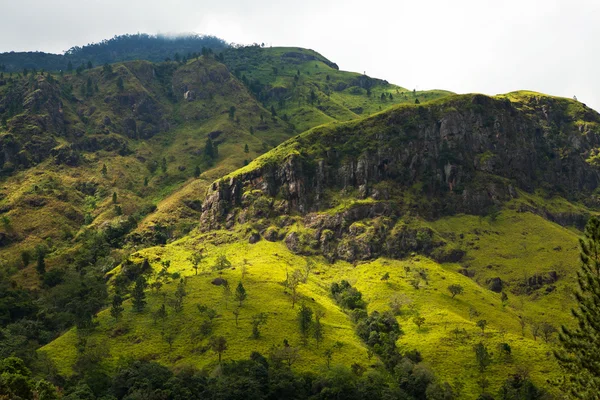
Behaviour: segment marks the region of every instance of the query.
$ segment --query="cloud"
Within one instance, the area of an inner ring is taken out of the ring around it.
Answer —
[[[305,47],[314,49],[339,64],[341,68],[369,74],[409,88],[429,89],[440,88],[460,92],[502,93],[523,88],[566,97],[574,96],[600,110],[600,77],[596,72],[600,57],[595,40],[600,36],[600,26],[596,20],[600,12],[600,2],[593,0],[507,0],[503,1],[465,0],[386,1],[382,0],[279,1],[271,0],[209,2],[205,1],[177,0],[164,1],[148,0],[119,1],[113,0],[57,1],[22,0],[0,27],[0,51],[25,50],[63,51],[74,45],[81,45],[111,37],[116,34],[141,32],[156,33],[195,32],[215,35],[232,42]]]

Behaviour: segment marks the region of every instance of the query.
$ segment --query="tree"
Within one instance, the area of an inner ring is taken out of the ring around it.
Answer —
[[[212,160],[213,159],[216,157],[215,147],[212,140],[209,137],[206,142],[204,150],[204,154],[210,159]]]
[[[298,299],[299,295],[297,289],[299,285],[304,278],[303,275],[299,269],[295,269],[291,276],[289,276],[287,281],[287,285],[291,292],[292,308],[294,308],[295,304]]]
[[[185,283],[184,279],[180,279],[180,282],[179,282],[176,290],[174,295],[174,299],[172,300],[171,305],[176,313],[180,313],[183,309],[183,305],[184,299],[187,294],[185,290]]]
[[[244,152],[247,153],[249,153],[249,148],[247,144],[245,144],[244,148]]]
[[[220,365],[222,360],[222,355],[228,348],[226,339],[222,336],[218,336],[220,337],[212,337],[210,340],[209,344],[211,348],[214,352],[218,354],[218,359]]]
[[[110,64],[106,63],[103,66],[103,73],[106,75],[111,75],[113,72],[112,66]]]
[[[415,104],[420,104],[420,102],[418,98],[415,99]]]
[[[167,172],[167,161],[165,157],[163,157],[161,161],[161,169],[163,173],[163,174]]]
[[[197,164],[194,171],[194,176],[197,180],[201,174],[201,170],[199,166]]]
[[[112,197],[112,202],[113,204],[117,204],[118,200],[117,193],[115,192],[113,192]]]
[[[164,339],[167,343],[169,346],[169,351],[172,351],[172,346],[175,340],[176,336],[175,332],[171,331],[169,331],[164,335]]]
[[[305,347],[308,343],[308,339],[313,323],[312,316],[313,318],[313,310],[304,303],[302,303],[298,312],[298,321],[301,338]]]
[[[478,320],[476,324],[482,331],[482,335],[483,334],[487,325],[487,321],[483,319],[479,320]]]
[[[87,65],[87,69],[92,69],[93,67],[93,65],[91,61],[88,61]]]
[[[569,393],[578,398],[591,399],[600,392],[600,342],[600,220],[596,217],[591,217],[585,228],[584,237],[579,239],[580,247],[580,258],[581,266],[577,274],[578,290],[575,294],[577,302],[576,308],[572,309],[572,313],[577,322],[573,327],[562,326],[559,335],[559,340],[563,348],[554,352],[561,366],[568,372],[567,384]]]
[[[253,314],[251,323],[252,327],[252,337],[257,340],[260,336],[260,327],[265,324],[266,324],[268,316],[269,315],[263,312],[254,315]]]
[[[527,323],[526,319],[521,316],[518,316],[518,321],[520,325],[521,329],[522,336],[524,337],[525,335],[525,330]]]
[[[491,357],[488,351],[486,346],[481,342],[473,347],[474,353],[475,351],[476,360],[480,373],[485,372],[486,368],[490,365],[491,361]]]
[[[324,316],[325,315],[323,311],[319,310],[318,309],[315,313],[315,320],[313,326],[313,336],[316,342],[318,348],[323,339],[324,335],[324,329],[321,320]]]
[[[453,300],[455,296],[458,295],[462,294],[464,292],[464,288],[461,285],[457,284],[453,284],[447,287],[451,295],[451,297]]]
[[[188,259],[192,264],[192,267],[195,271],[195,275],[199,274],[198,273],[199,266],[203,259],[204,259],[203,250],[201,250],[192,254]]]
[[[414,319],[412,319],[415,324],[416,325],[417,325],[419,332],[421,328],[421,327],[424,323],[425,322],[425,318],[421,316],[417,315],[412,318]]]
[[[240,313],[240,308],[238,307],[236,307],[232,312],[234,315],[236,327],[238,327],[238,321]]]
[[[219,271],[229,268],[232,266],[230,261],[227,258],[225,254],[220,254],[217,258],[214,266],[213,267],[214,270]]]
[[[154,313],[154,317],[155,321],[159,319],[163,321],[163,323],[166,319],[168,315],[165,304],[163,303],[159,309]]]
[[[225,308],[228,309],[228,301],[231,295],[231,289],[229,283],[230,282],[225,281],[222,285],[223,294],[223,298],[225,303]],[[236,324],[237,326],[237,321]]]
[[[132,300],[133,308],[135,312],[142,312],[146,306],[145,293],[146,284],[146,280],[142,275],[136,279],[134,288],[132,294]]]
[[[114,294],[112,304],[110,311],[111,316],[117,321],[119,320],[121,316],[124,309],[122,305],[123,301],[122,297],[118,294]]]
[[[232,105],[229,109],[229,119],[232,120],[234,119],[236,110],[236,107]]]
[[[545,342],[548,343],[552,337],[552,336],[557,330],[555,326],[547,322],[543,322],[540,326],[540,330]]]
[[[539,336],[541,327],[541,324],[537,322],[532,322],[530,326],[531,332],[534,339],[534,341],[536,341],[538,336]]]
[[[36,249],[36,255],[37,259],[36,268],[37,273],[41,276],[43,276],[46,272],[45,260],[46,252],[45,248],[39,245]]]
[[[118,91],[121,92],[124,90],[124,82],[122,77],[120,75],[117,79],[116,84]]]
[[[108,176],[107,175],[107,168],[106,164],[103,164],[101,171],[101,175],[104,177]]]
[[[247,298],[247,294],[242,282],[239,282],[236,288],[235,295],[235,300],[239,302],[239,306],[241,307],[243,302]]]
[[[344,344],[338,341],[333,345],[333,346],[327,349],[324,353],[324,355],[326,359],[327,368],[330,369],[330,366],[335,350],[340,349],[341,349],[343,345]]]
[[[310,259],[307,259],[304,268],[304,274],[303,283],[306,283],[308,280],[310,273],[314,268],[315,267],[315,263]]]
[[[29,264],[31,261],[31,254],[29,251],[25,250],[24,249],[21,253],[21,258],[23,266],[23,268],[26,268]]]

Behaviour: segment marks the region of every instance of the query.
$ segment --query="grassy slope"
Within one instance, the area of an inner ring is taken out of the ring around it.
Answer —
[[[425,360],[442,379],[452,382],[456,378],[466,383],[464,398],[475,398],[479,392],[476,381],[479,376],[472,349],[473,344],[483,341],[494,355],[487,377],[491,383],[490,391],[494,393],[508,375],[520,368],[527,369],[536,382],[547,387],[546,380],[556,377],[557,366],[551,354],[554,343],[545,343],[540,337],[534,342],[529,326],[522,337],[519,316],[529,321],[557,323],[568,320],[568,308],[573,303],[568,288],[572,286],[573,272],[566,269],[554,292],[545,295],[541,289],[530,295],[508,293],[509,301],[503,307],[499,294],[477,284],[490,273],[481,263],[493,262],[507,254],[518,254],[520,258],[516,280],[523,273],[531,274],[555,268],[556,257],[538,257],[540,250],[561,242],[564,250],[558,254],[563,265],[576,265],[577,255],[573,248],[576,244],[577,234],[547,221],[536,215],[505,210],[495,221],[468,216],[458,216],[442,219],[430,225],[442,235],[465,233],[465,241],[478,229],[478,249],[468,249],[467,256],[477,273],[476,281],[461,275],[454,264],[441,265],[419,255],[403,260],[380,259],[354,266],[344,262],[328,264],[320,258],[313,258],[318,264],[308,283],[300,286],[300,291],[312,308],[325,310],[326,342],[319,351],[313,342],[301,350],[302,360],[294,367],[299,370],[320,369],[324,364],[322,349],[340,339],[345,345],[334,361],[349,365],[354,361],[369,366],[365,349],[353,332],[352,324],[328,295],[327,288],[332,282],[347,279],[362,291],[371,311],[388,309],[390,298],[399,294],[407,303],[398,319],[405,333],[398,342],[401,348],[421,350]],[[202,367],[215,364],[216,356],[210,351],[203,355],[193,351],[207,342],[191,340],[191,335],[202,320],[195,307],[196,303],[208,304],[219,311],[214,334],[226,336],[230,345],[226,359],[242,359],[255,349],[265,353],[272,344],[279,344],[285,337],[293,343],[298,343],[297,322],[282,284],[286,272],[304,266],[305,258],[293,254],[280,242],[262,241],[254,245],[246,244],[241,230],[236,233],[221,233],[198,236],[192,235],[166,246],[142,250],[132,258],[148,257],[157,269],[160,260],[172,260],[171,270],[189,276],[186,306],[182,316],[169,316],[165,331],[179,330],[172,352],[161,338],[161,324],[153,325],[149,311],[137,317],[127,302],[124,324],[130,330],[122,336],[114,337],[115,325],[107,310],[99,314],[99,325],[91,340],[106,343],[114,360],[120,355],[152,358],[168,365],[192,364]],[[231,302],[226,310],[221,289],[209,284],[219,273],[209,271],[216,255],[226,253],[234,266],[221,275],[235,285],[240,278],[243,259],[249,261],[248,274],[244,281],[249,297],[242,310],[239,329],[235,327]],[[68,372],[75,358],[76,333],[72,331],[43,348],[64,372]],[[270,320],[264,330],[265,337],[257,341],[250,339],[249,315],[263,311],[269,313]],[[187,257],[199,246],[206,247],[209,255],[199,276],[195,276]],[[424,269],[429,277],[416,290],[410,283],[417,269]],[[446,288],[453,283],[462,285],[466,291],[452,300]],[[510,282],[512,267],[507,264],[492,273]],[[512,347],[512,357],[501,357],[497,345],[504,342]],[[161,303],[162,296],[148,293],[150,309],[155,310]],[[419,331],[411,319],[417,314],[425,317],[425,324]],[[479,319],[488,320],[484,335],[475,323]],[[524,235],[523,241],[512,240],[515,230]],[[481,314],[477,317],[469,317],[471,307]],[[387,272],[391,275],[387,282],[380,279]],[[453,331],[457,328],[466,331],[458,336]],[[166,290],[172,292],[176,283],[171,283]]]
[[[15,269],[21,266],[20,257],[21,250],[32,250],[37,244],[46,243],[58,260],[49,259],[49,267],[63,263],[62,256],[71,246],[70,240],[83,228],[84,213],[90,213],[94,219],[91,225],[97,227],[118,220],[110,200],[113,191],[117,192],[125,216],[135,214],[145,205],[158,204],[158,211],[140,224],[138,232],[158,222],[173,226],[174,234],[182,235],[197,218],[197,213],[183,204],[182,200],[199,200],[207,185],[220,176],[244,165],[245,160],[250,160],[291,135],[285,123],[279,120],[260,123],[259,113],[268,113],[252,97],[243,86],[232,77],[220,84],[200,84],[198,89],[216,91],[212,99],[197,99],[192,102],[183,102],[183,93],[175,93],[181,100],[174,104],[167,100],[158,82],[152,80],[151,64],[142,61],[112,66],[116,76],[110,79],[102,78],[101,67],[87,71],[80,76],[66,76],[65,81],[73,86],[75,94],[90,76],[100,90],[81,105],[64,101],[66,115],[75,114],[74,107],[94,111],[86,122],[76,117],[71,123],[74,128],[86,131],[88,135],[95,135],[98,126],[105,116],[109,116],[115,125],[124,117],[120,107],[113,108],[103,100],[118,93],[115,82],[118,74],[124,79],[124,94],[132,96],[149,95],[163,108],[164,113],[175,120],[175,128],[146,140],[125,140],[132,154],[121,155],[103,150],[83,153],[83,161],[76,167],[57,165],[50,159],[25,171],[21,171],[3,180],[1,190],[3,195],[0,204],[10,210],[4,214],[10,221],[11,234],[19,239],[9,246],[0,249],[0,254],[8,266]],[[202,79],[193,75],[198,71],[206,73],[226,68],[214,60],[202,58],[198,61],[191,61],[177,72],[184,79]],[[210,165],[202,155],[208,133],[221,130],[218,160]],[[95,196],[89,197],[74,188],[76,183],[93,182],[100,187]],[[31,265],[20,272],[20,282],[36,286],[37,279]],[[160,162],[163,157],[167,160],[167,171],[163,174],[160,168],[153,174],[146,168],[147,160]],[[196,164],[200,165],[203,173],[198,180],[192,178]],[[235,104],[237,120],[231,120],[228,115],[228,108]],[[252,135],[249,130],[251,125],[263,127]],[[104,178],[100,172],[104,163],[109,173]],[[34,205],[34,200],[41,200],[45,205]],[[197,121],[197,113],[207,116]],[[249,145],[249,153],[244,152],[244,144]],[[148,178],[148,186],[144,186],[144,178]]]
[[[269,107],[273,105],[280,116],[286,114],[299,133],[320,124],[336,121],[347,121],[371,114],[401,103],[414,103],[417,98],[421,101],[427,101],[451,95],[449,91],[435,90],[414,92],[378,79],[374,79],[358,73],[338,70],[332,67],[330,62],[319,54],[311,50],[283,47],[273,48],[247,48],[237,52],[225,52],[225,61],[239,77],[245,76],[248,81],[257,81],[267,88],[263,100]],[[370,95],[367,95],[366,85],[370,86]],[[290,53],[298,54],[302,56],[290,57]],[[380,98],[382,94],[386,95],[385,101]],[[315,95],[311,102],[311,90]],[[389,93],[393,98],[389,99]]]

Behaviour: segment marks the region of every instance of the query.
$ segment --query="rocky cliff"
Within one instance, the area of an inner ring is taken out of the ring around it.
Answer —
[[[294,214],[302,216],[304,227],[315,229],[313,246],[327,253],[322,231],[331,231],[336,239],[364,234],[363,230],[351,229],[354,222],[385,217],[368,242],[376,248],[340,251],[338,242],[333,251],[339,257],[353,259],[352,253],[368,258],[373,254],[400,254],[404,252],[436,247],[433,232],[421,229],[409,234],[405,225],[402,236],[390,239],[400,220],[405,224],[407,215],[418,216],[426,220],[457,213],[485,214],[518,195],[519,190],[530,192],[537,190],[595,206],[596,200],[593,194],[600,181],[600,175],[592,160],[600,143],[600,115],[581,103],[537,94],[519,93],[494,98],[481,95],[456,96],[419,106],[403,106],[357,122],[325,126],[307,132],[289,141],[240,170],[215,182],[209,190],[204,203],[202,226],[207,229],[223,225],[228,227],[254,219]],[[363,203],[340,210],[341,199],[358,199]],[[292,237],[285,240],[294,248],[296,240]],[[427,246],[416,239],[421,230],[421,239]],[[400,251],[393,248],[401,241]]]

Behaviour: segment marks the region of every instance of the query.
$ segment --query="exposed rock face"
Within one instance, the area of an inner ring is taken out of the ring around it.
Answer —
[[[432,216],[460,212],[480,214],[488,207],[517,196],[516,187],[528,191],[541,186],[567,197],[590,194],[600,182],[599,170],[585,162],[591,150],[600,145],[600,134],[592,130],[582,133],[575,129],[569,116],[549,105],[540,104],[538,113],[526,113],[509,102],[478,95],[460,97],[454,103],[426,107],[402,108],[369,119],[360,124],[352,124],[312,131],[287,145],[289,154],[276,160],[268,160],[254,169],[214,183],[208,193],[204,210],[203,222],[214,223],[234,208],[242,205],[242,195],[245,190],[259,189],[266,196],[283,198],[288,212],[306,213],[328,207],[325,189],[349,190],[360,189],[365,197],[373,195],[385,197],[385,189],[377,185],[388,182],[390,191],[408,188],[420,182],[426,195],[441,199],[438,209],[429,210]],[[600,122],[600,115],[593,113],[589,118]],[[571,148],[575,136],[578,148]],[[558,154],[563,147],[567,149],[566,154]]]
[[[527,191],[540,187],[567,198],[585,199],[598,187],[600,176],[598,169],[585,161],[593,150],[600,145],[600,135],[595,126],[600,120],[600,116],[587,108],[576,118],[590,123],[590,128],[581,130],[567,111],[568,101],[543,97],[529,99],[529,103],[513,103],[507,99],[495,99],[480,95],[466,95],[430,105],[399,108],[357,123],[326,127],[310,131],[283,145],[274,155],[268,154],[258,161],[255,168],[238,173],[214,183],[208,192],[203,206],[202,223],[205,229],[249,220],[248,212],[257,212],[256,201],[263,202],[260,218],[297,213],[304,216],[304,226],[315,231],[314,238],[305,241],[295,232],[287,235],[285,241],[297,253],[312,248],[331,258],[361,259],[383,254],[398,256],[414,251],[435,255],[441,260],[457,260],[463,255],[459,250],[438,251],[444,245],[430,233],[406,226],[400,229],[395,223],[408,212],[429,218],[458,213],[484,214],[492,207],[518,196],[516,188]],[[311,214],[331,208],[331,191],[357,193],[359,198],[370,200],[363,206],[353,207],[343,213]],[[353,222],[375,218],[389,218],[377,228],[370,227],[364,232],[352,228]],[[427,201],[422,204],[405,202],[401,194],[416,187]],[[579,224],[584,218],[556,215],[554,221]]]

